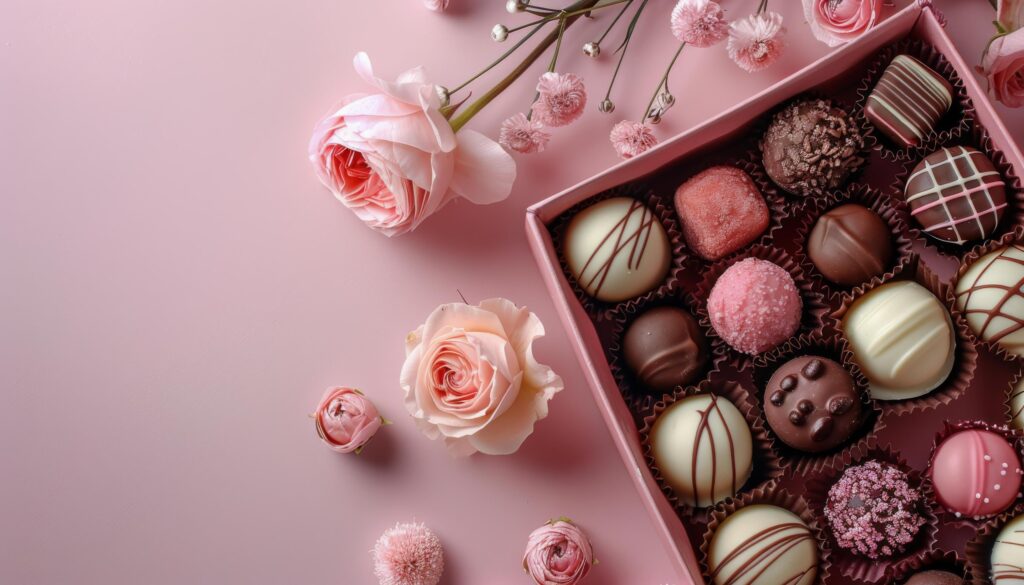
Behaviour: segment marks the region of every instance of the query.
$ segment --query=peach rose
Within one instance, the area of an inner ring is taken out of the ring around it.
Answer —
[[[401,373],[401,386],[405,394],[405,406],[423,432],[432,439],[442,438],[452,455],[468,455],[478,451],[487,454],[509,454],[515,452],[532,432],[535,422],[547,416],[549,400],[564,387],[562,380],[550,367],[537,363],[532,352],[533,341],[544,334],[543,326],[535,314],[504,299],[484,300],[476,306],[460,303],[442,305],[433,311],[424,324],[407,336],[405,361]]]
[[[991,43],[985,53],[980,71],[987,77],[990,94],[998,101],[1010,107],[1021,107],[1024,103],[1024,27],[1011,33],[997,37]]]
[[[516,173],[514,160],[499,144],[479,133],[464,129],[457,136],[440,110],[441,105],[437,86],[427,82],[422,68],[416,68],[401,74],[394,83],[374,76],[368,56],[360,52],[354,59],[355,69],[366,82],[377,89],[377,93],[351,95],[344,98],[334,111],[317,124],[309,145],[309,156],[322,183],[368,226],[389,236],[399,235],[415,229],[425,219],[455,198],[462,197],[478,204],[494,203],[508,197]]]
[[[317,408],[314,416],[317,434],[330,448],[340,453],[359,453],[366,444],[386,421],[380,415],[374,404],[358,390],[345,387],[333,387],[326,391]]]
[[[883,0],[803,0],[805,17],[815,37],[830,46],[836,46],[850,41],[858,37],[876,24],[880,17]]]
[[[523,561],[524,568],[538,585],[573,585],[578,583],[586,576],[594,562],[592,546],[586,535],[568,519],[562,518],[549,522],[536,530],[530,535]]]

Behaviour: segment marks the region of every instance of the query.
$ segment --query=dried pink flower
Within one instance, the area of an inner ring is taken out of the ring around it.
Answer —
[[[386,530],[376,543],[373,551],[375,576],[379,579],[380,585],[436,585],[440,580],[444,567],[443,549],[439,538],[422,523],[399,523],[394,527]]]
[[[316,431],[321,440],[333,450],[340,453],[354,453],[358,454],[386,421],[381,416],[372,401],[356,389],[345,387],[333,387],[327,389],[314,414]]]
[[[657,144],[657,140],[654,136],[651,128],[643,123],[626,120],[622,120],[611,129],[610,140],[620,158],[627,159],[634,157],[644,152]]]
[[[538,585],[576,585],[586,576],[594,562],[592,546],[586,535],[574,524],[566,518],[560,518],[549,522],[531,533],[523,559],[523,567]]]
[[[786,30],[782,27],[783,18],[780,14],[772,12],[751,15],[747,18],[735,21],[730,26],[727,50],[730,57],[738,66],[748,72],[755,72],[766,68],[778,59],[784,46],[782,38]]]
[[[451,0],[423,0],[424,6],[429,10],[436,12],[444,12],[449,6]]]
[[[537,121],[528,119],[524,113],[518,113],[503,121],[499,136],[499,144],[510,150],[525,154],[544,151],[551,134],[543,131],[544,126]]]
[[[551,72],[546,72],[540,78],[537,86],[538,98],[532,108],[534,118],[543,125],[554,127],[564,126],[576,120],[583,112],[587,99],[586,89],[581,78],[574,74],[562,74]]]
[[[895,466],[874,461],[870,461],[862,465],[847,468],[837,482],[830,488],[825,509],[825,514],[837,543],[840,547],[872,559],[893,555],[902,552],[914,539],[925,520],[920,513],[922,494],[911,486],[905,473]]]
[[[729,26],[725,16],[725,12],[719,4],[712,0],[679,0],[671,13],[671,28],[673,35],[681,41],[697,47],[709,47],[725,39],[728,34]]]

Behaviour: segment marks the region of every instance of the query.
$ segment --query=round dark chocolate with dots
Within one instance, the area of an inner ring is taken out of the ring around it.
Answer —
[[[790,103],[774,116],[760,143],[765,171],[779,187],[798,196],[817,195],[840,186],[865,163],[862,154],[865,138],[851,115],[828,100],[820,99],[809,99]]]
[[[852,378],[843,366],[832,360],[816,356],[801,356],[788,361],[775,371],[765,389],[765,413],[768,424],[777,437],[789,446],[802,451],[815,453],[829,450],[843,444],[860,426],[863,409]]]

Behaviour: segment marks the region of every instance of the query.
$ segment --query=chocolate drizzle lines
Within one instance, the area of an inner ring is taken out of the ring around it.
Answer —
[[[632,200],[629,207],[623,216],[600,241],[580,271],[580,284],[593,295],[597,295],[604,286],[613,264],[621,252],[628,246],[630,247],[627,268],[632,270],[640,266],[646,252],[656,218],[641,201]],[[584,281],[585,276],[591,265],[614,236],[615,240],[612,249],[590,278]],[[639,211],[641,215],[640,223],[631,234],[627,232],[634,214]]]
[[[982,338],[992,342],[998,342],[1007,336],[1024,329],[1024,320],[1007,313],[1003,312],[1003,308],[1014,296],[1020,296],[1024,282],[1024,277],[1020,278],[1014,285],[1009,286],[998,283],[979,285],[977,284],[995,264],[1001,260],[1024,267],[1024,260],[1007,255],[1012,250],[1024,253],[1024,247],[1014,244],[1000,251],[976,276],[968,289],[958,294],[958,299],[964,297],[961,303],[964,315],[977,314],[985,314],[985,319],[977,331]],[[990,308],[982,308],[970,309],[970,302],[975,292],[988,289],[996,289],[1005,291],[1002,297]],[[1013,324],[1002,330],[988,335],[988,329],[996,317],[1002,317]]]
[[[719,585],[733,585],[754,571],[754,574],[744,581],[750,583],[754,582],[792,549],[805,541],[811,540],[812,536],[806,525],[796,522],[775,525],[756,533],[749,537],[722,559],[718,566],[711,574],[712,579]],[[794,585],[816,567],[812,565],[797,572],[783,581],[781,585]],[[739,556],[751,551],[753,555],[728,574],[721,573],[728,564],[737,560]],[[723,579],[717,579],[721,575]]]
[[[731,493],[736,493],[739,488],[737,484],[738,476],[735,445],[732,432],[718,404],[720,399],[717,395],[709,394],[710,402],[706,409],[699,411],[700,419],[697,429],[697,434],[694,441],[691,459],[691,481],[694,506],[700,505],[698,457],[701,444],[706,434],[711,452],[711,480],[708,486],[709,491],[708,498],[714,502],[717,483],[717,468],[718,459],[716,442],[711,427],[711,418],[712,412],[716,415],[727,438],[730,461],[731,477],[730,481]]]

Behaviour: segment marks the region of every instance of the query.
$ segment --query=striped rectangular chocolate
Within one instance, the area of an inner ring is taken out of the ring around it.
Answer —
[[[865,108],[865,116],[879,131],[902,147],[918,146],[933,129],[952,104],[952,87],[949,82],[927,66],[909,55],[897,55],[886,69],[868,98]]]

